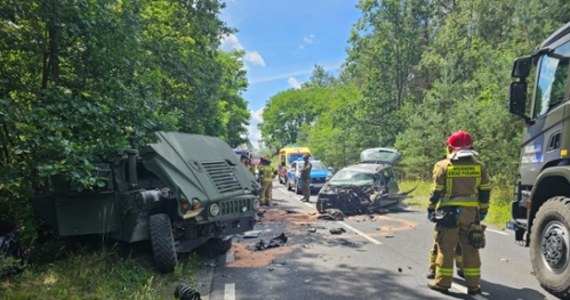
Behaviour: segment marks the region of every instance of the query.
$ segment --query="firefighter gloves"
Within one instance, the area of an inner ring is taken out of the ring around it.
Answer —
[[[473,223],[469,226],[467,235],[469,243],[475,248],[477,249],[481,249],[485,247],[485,239],[484,232],[485,226],[477,223]]]

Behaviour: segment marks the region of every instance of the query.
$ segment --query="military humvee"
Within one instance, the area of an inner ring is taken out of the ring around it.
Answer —
[[[97,234],[113,239],[126,242],[136,242],[150,239],[157,269],[163,272],[172,272],[177,262],[177,253],[188,252],[211,239],[226,241],[228,236],[251,230],[255,221],[254,216],[259,206],[258,195],[259,186],[250,172],[242,165],[229,146],[219,138],[171,132],[157,132],[157,143],[146,145],[139,154],[135,149],[126,151],[124,156],[112,161],[98,163],[98,176],[104,179],[105,185],[86,192],[74,192],[64,183],[53,179],[48,192],[34,199],[34,204],[43,218],[62,236],[71,236]]]

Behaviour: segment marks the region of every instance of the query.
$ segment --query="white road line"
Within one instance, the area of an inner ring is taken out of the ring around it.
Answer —
[[[502,235],[506,236],[510,235],[508,233],[501,231],[493,229],[487,228],[486,231],[488,231]]]
[[[349,229],[366,239],[374,244],[378,245],[382,244],[382,243],[366,234],[353,227],[342,221],[338,221],[338,223]]]
[[[313,204],[305,202],[302,203],[312,208],[314,208]]]
[[[226,283],[224,289],[224,300],[235,300],[235,283]]]
[[[235,259],[234,252],[230,251],[228,251],[226,255],[226,264],[232,263]]]

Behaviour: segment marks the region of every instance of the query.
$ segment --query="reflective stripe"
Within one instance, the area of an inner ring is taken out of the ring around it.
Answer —
[[[462,200],[460,201],[450,201],[442,202],[440,203],[440,207],[448,206],[452,206],[471,207],[479,207],[479,202],[470,200],[471,201]]]
[[[479,190],[484,190],[482,191],[490,190],[491,188],[491,184],[489,183],[485,183],[487,184],[480,184],[479,186]]]
[[[447,276],[452,276],[453,274],[453,268],[442,268],[436,267],[436,275]]]
[[[469,276],[480,276],[480,268],[464,268],[463,271],[464,271],[464,275]]]
[[[433,188],[434,191],[443,191],[443,187],[444,189],[443,185],[434,185]]]
[[[480,204],[479,208],[482,209],[488,209],[490,205],[488,204],[490,203],[480,203]]]

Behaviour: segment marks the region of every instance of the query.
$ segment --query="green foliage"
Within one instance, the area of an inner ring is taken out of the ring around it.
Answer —
[[[141,257],[136,258],[120,256],[118,249],[100,249],[95,252],[84,250],[71,254],[68,258],[46,265],[32,265],[16,276],[3,278],[0,282],[0,292],[4,299],[31,299],[41,295],[45,299],[171,299],[176,282],[189,282],[196,281],[192,274],[197,270],[198,259],[194,257],[181,261],[173,274],[157,275],[150,262]]]

